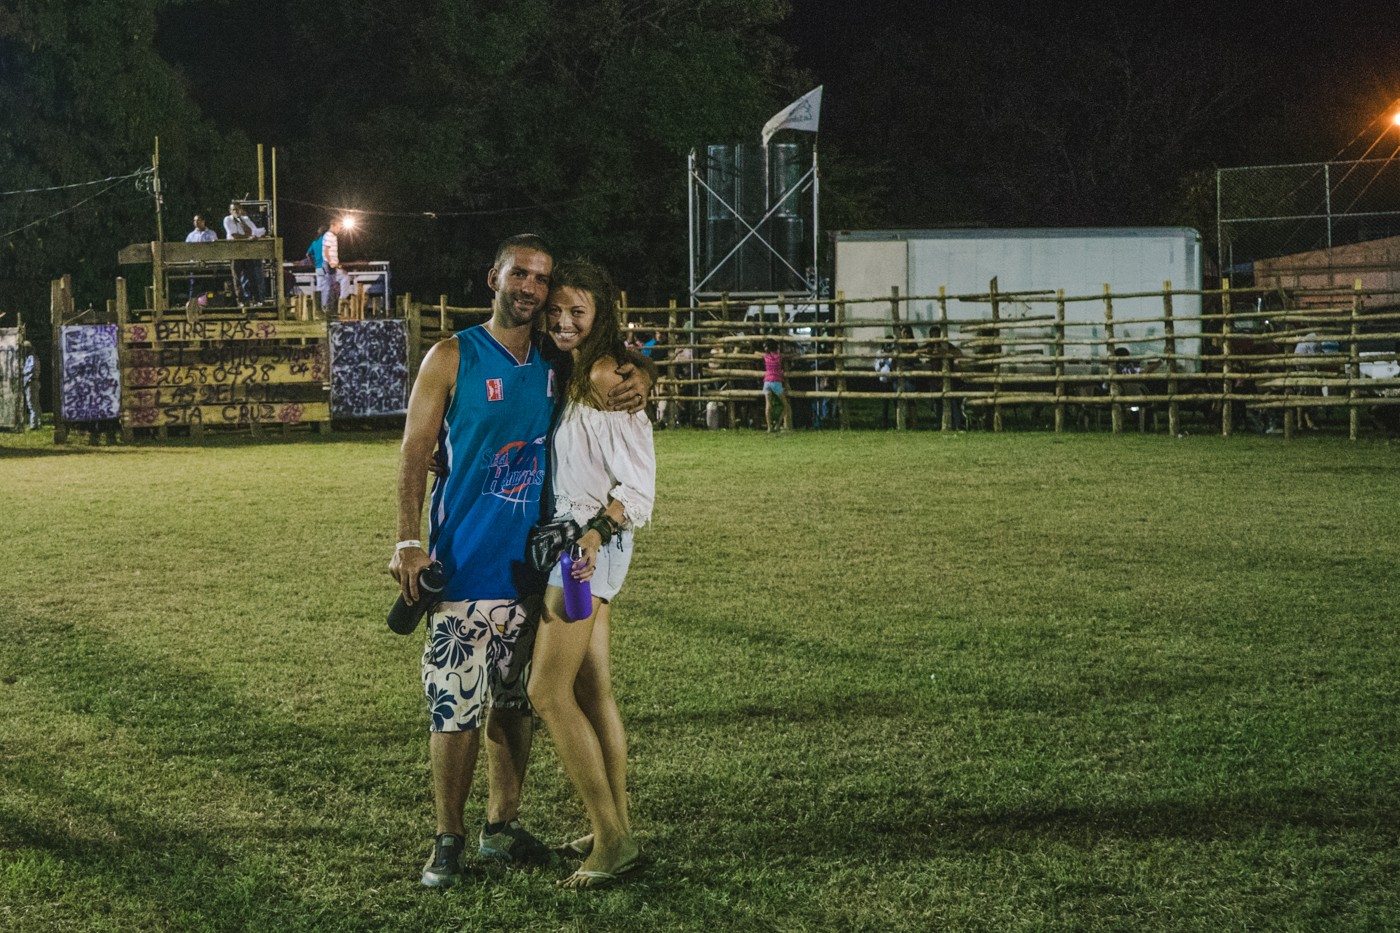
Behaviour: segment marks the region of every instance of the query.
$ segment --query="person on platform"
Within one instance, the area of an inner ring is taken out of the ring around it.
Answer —
[[[205,243],[218,241],[217,234],[213,229],[208,227],[206,219],[203,214],[195,214],[193,218],[193,229],[186,235],[185,243]],[[189,278],[188,298],[193,301],[196,297],[196,278],[193,271]]]
[[[348,292],[348,280],[343,268],[339,250],[339,238],[344,229],[344,221],[337,216],[331,220],[321,238],[321,261],[318,267],[318,280],[321,285],[322,306],[328,318],[337,318],[339,311],[339,300]]]
[[[233,261],[236,294],[241,305],[261,305],[265,300],[266,285],[262,259],[244,259]],[[238,202],[230,202],[229,213],[223,221],[227,240],[244,240],[261,238],[266,235],[266,229],[257,225]]]

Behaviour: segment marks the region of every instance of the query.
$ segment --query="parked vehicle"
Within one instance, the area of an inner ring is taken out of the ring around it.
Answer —
[[[1009,371],[1045,371],[1051,363],[1036,364],[1035,355],[1054,356],[1055,291],[1064,289],[1067,341],[1063,355],[1084,361],[1072,367],[1102,373],[1112,349],[1106,341],[1104,286],[1109,285],[1116,296],[1161,292],[1167,280],[1175,292],[1198,292],[1202,286],[1200,234],[1189,228],[1006,228],[860,231],[835,233],[836,289],[847,301],[847,320],[888,320],[892,287],[900,290],[902,319],[914,325],[917,337],[926,336],[928,324],[939,320],[938,292],[945,288],[951,339],[961,344],[971,337],[971,331],[991,317],[990,282],[996,278],[1001,321],[1027,320],[1027,327],[1004,328],[1003,344],[1015,344],[1015,355],[1022,358]],[[1114,348],[1126,347],[1135,358],[1165,354],[1164,304],[1159,294],[1113,298]],[[1199,354],[1201,300],[1199,294],[1175,294],[1172,306],[1178,356]],[[888,336],[887,325],[858,328],[851,336],[877,345]],[[1186,373],[1199,367],[1192,360],[1180,360],[1178,370]]]

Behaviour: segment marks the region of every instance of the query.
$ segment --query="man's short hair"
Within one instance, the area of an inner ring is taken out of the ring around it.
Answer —
[[[493,264],[493,268],[500,269],[508,258],[519,250],[528,250],[544,253],[553,259],[554,255],[553,250],[543,238],[538,235],[526,233],[512,236],[502,241],[498,247]]]

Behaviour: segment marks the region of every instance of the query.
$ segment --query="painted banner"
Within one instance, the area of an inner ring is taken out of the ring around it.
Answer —
[[[118,418],[120,410],[120,377],[116,325],[81,325],[63,327],[61,331],[62,375],[62,417],[66,422],[93,421]]]
[[[187,320],[170,319],[159,321],[125,325],[123,337],[129,343],[205,340],[222,341],[248,341],[282,339],[314,339],[326,336],[325,322],[276,321],[270,320],[207,320],[191,322]]]
[[[364,417],[406,413],[408,392],[408,328],[405,320],[338,321],[330,325],[331,366],[331,412],[337,417]]]
[[[327,368],[324,344],[299,345],[258,342],[235,342],[222,344],[206,344],[196,347],[176,345],[158,348],[129,348],[127,355],[127,366],[131,368],[251,366],[303,363],[324,382]]]
[[[17,430],[23,424],[22,375],[23,362],[18,328],[0,328],[0,429]]]
[[[262,402],[245,400],[222,405],[196,405],[132,408],[123,414],[123,423],[129,427],[155,427],[177,425],[244,425],[252,423],[267,424],[295,424],[330,420],[329,406],[324,402]]]
[[[224,364],[187,366],[127,368],[124,372],[127,388],[200,386],[207,385],[241,385],[248,386],[295,383],[322,383],[322,373],[307,363]]]
[[[140,408],[161,408],[233,404],[247,402],[325,402],[325,393],[321,385],[275,384],[242,386],[210,384],[172,387],[128,388],[123,397],[122,406],[124,410]]]

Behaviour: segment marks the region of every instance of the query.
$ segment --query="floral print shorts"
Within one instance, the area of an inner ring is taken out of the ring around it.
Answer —
[[[432,732],[454,732],[474,730],[480,726],[484,708],[529,710],[526,686],[537,618],[537,600],[494,600],[441,602],[430,611],[427,640],[422,659],[422,679],[429,708]]]

